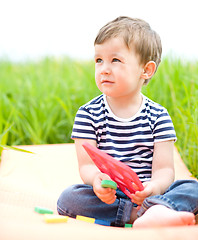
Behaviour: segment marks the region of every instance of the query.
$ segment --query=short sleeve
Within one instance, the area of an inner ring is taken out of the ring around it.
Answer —
[[[74,139],[78,138],[87,139],[91,139],[96,140],[96,136],[95,131],[93,117],[92,115],[87,108],[83,106],[81,107],[80,107],[76,115],[73,127],[71,138]]]
[[[153,134],[154,138],[154,142],[158,142],[172,140],[176,141],[177,140],[176,133],[174,128],[173,123],[170,116],[169,115],[166,109],[162,110],[164,111],[161,111],[156,120],[154,126]]]

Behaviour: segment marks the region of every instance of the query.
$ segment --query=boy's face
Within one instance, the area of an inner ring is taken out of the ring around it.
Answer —
[[[132,97],[136,95],[140,91],[144,81],[141,77],[143,73],[144,66],[139,64],[139,60],[137,56],[133,51],[128,49],[124,42],[122,38],[118,37],[119,38],[113,38],[108,40],[101,44],[95,45],[95,77],[96,83],[100,91],[106,95],[110,97]]]

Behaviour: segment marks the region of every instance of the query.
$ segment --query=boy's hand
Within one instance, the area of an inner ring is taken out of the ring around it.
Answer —
[[[93,184],[93,189],[96,195],[99,199],[107,204],[111,204],[115,202],[116,198],[116,190],[109,188],[103,188],[101,185],[101,181],[104,180],[111,180],[111,179],[108,175],[103,173],[100,173],[95,176]]]
[[[153,195],[155,191],[155,187],[156,187],[154,183],[152,182],[144,182],[143,185],[144,186],[144,190],[140,191],[136,191],[133,195],[132,193],[132,202],[138,204],[136,205],[141,205],[143,203],[144,199],[148,197]]]

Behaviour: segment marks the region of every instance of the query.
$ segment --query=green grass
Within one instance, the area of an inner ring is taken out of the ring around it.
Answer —
[[[78,107],[101,93],[95,85],[94,78],[94,66],[93,62],[77,61],[66,58],[60,59],[46,58],[37,62],[13,63],[8,61],[0,60],[0,145],[17,145],[56,143],[71,142],[70,137],[74,118]],[[143,88],[143,93],[153,100],[167,108],[172,118],[177,134],[178,140],[176,144],[179,151],[187,166],[194,176],[198,177],[198,62],[183,62],[178,59],[164,58],[157,73],[148,85]]]
[[[172,60],[167,58],[163,60],[163,61],[157,73],[146,88],[143,91],[146,95],[162,105],[167,108],[172,119],[174,124],[178,139],[176,145],[183,159],[187,166],[194,176],[198,177],[198,62],[183,62],[180,60]]]

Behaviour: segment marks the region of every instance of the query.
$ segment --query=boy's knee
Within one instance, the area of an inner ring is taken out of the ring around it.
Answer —
[[[198,181],[194,180],[189,180],[191,179],[187,180],[181,180],[184,186],[186,186],[184,185],[188,186],[188,188],[196,189],[195,188],[195,186],[197,190],[198,188]]]
[[[64,190],[61,194],[57,202],[57,210],[60,215],[69,215],[68,212],[69,208],[70,210],[72,209],[72,205],[75,205],[73,204],[72,204],[75,198],[75,191],[77,188],[77,186],[75,185],[73,185],[69,187]]]
[[[179,180],[175,181],[174,185],[173,183],[173,188],[178,188],[182,190],[182,191],[186,191],[185,190],[194,194],[198,194],[198,181],[194,180],[186,179],[188,180]]]
[[[195,192],[195,195],[196,193],[198,198],[198,181],[195,180],[191,180],[189,186],[191,188],[192,192]]]
[[[57,210],[60,215],[66,215],[75,218],[78,209],[83,202],[83,196],[88,188],[90,188],[91,187],[83,184],[76,184],[78,185],[73,185],[65,189],[61,194],[57,202]]]

